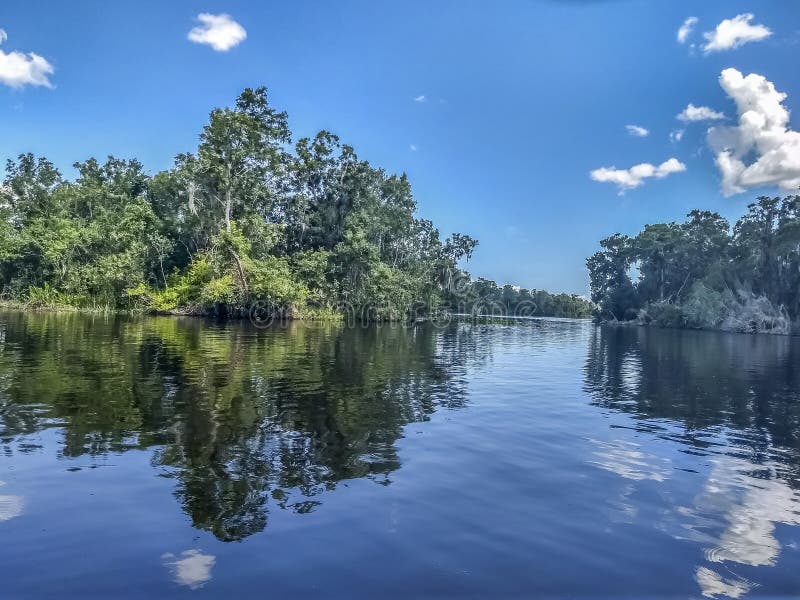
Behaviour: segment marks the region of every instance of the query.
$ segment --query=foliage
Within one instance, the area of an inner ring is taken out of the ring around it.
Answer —
[[[544,290],[528,289],[510,285],[499,286],[493,281],[481,278],[471,282],[469,275],[461,272],[452,285],[448,300],[451,310],[457,313],[478,316],[556,317],[579,318],[587,318],[592,316],[595,308],[593,304],[583,297],[573,294],[552,294]]]
[[[327,130],[298,140],[292,149],[287,114],[270,106],[265,88],[245,89],[232,107],[214,109],[201,132],[196,152],[179,154],[172,168],[149,177],[140,161],[109,157],[104,163],[92,158],[74,165],[78,177],[68,182],[48,160],[27,153],[7,162],[6,177],[0,186],[0,295],[38,305],[66,304],[168,312],[243,315],[255,301],[286,315],[328,319],[346,307],[360,318],[372,320],[401,319],[412,315],[430,315],[450,305],[452,276],[471,256],[478,241],[457,232],[443,241],[432,223],[416,216],[417,206],[406,174],[389,174],[357,156],[356,151]],[[584,313],[573,298],[555,300],[557,314]]]
[[[800,320],[800,195],[782,198],[761,197],[748,207],[748,211],[732,228],[717,212],[691,211],[686,222],[648,225],[634,238],[617,234],[601,241],[602,249],[587,260],[593,300],[598,303],[600,318],[616,320],[637,320],[669,327],[714,328],[746,332],[761,331],[784,333],[789,331],[791,322]],[[630,275],[638,271],[636,280]]]

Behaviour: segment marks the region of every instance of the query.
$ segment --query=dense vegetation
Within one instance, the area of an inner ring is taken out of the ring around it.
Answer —
[[[478,242],[457,232],[443,241],[431,222],[415,216],[416,206],[406,175],[390,175],[359,158],[353,149],[327,130],[292,144],[287,115],[270,106],[265,88],[245,89],[232,108],[214,109],[201,134],[196,153],[179,154],[172,169],[149,176],[140,162],[109,157],[103,164],[93,158],[74,165],[78,177],[67,182],[51,162],[26,153],[7,163],[7,175],[0,191],[0,289],[4,297],[34,305],[61,305],[207,314],[241,314],[254,305],[291,317],[329,317],[349,310],[357,319],[380,320],[433,314],[465,303],[462,293],[475,287],[456,265],[469,259]],[[576,300],[542,303],[552,315],[586,312],[588,303]],[[472,308],[486,305],[471,295]]]
[[[493,281],[481,278],[472,281],[467,273],[462,272],[457,275],[462,278],[448,286],[447,303],[449,310],[459,314],[485,315],[498,316],[506,315],[519,316],[552,316],[572,318],[587,318],[593,316],[595,309],[594,305],[582,297],[574,294],[552,294],[544,290],[528,289],[510,285],[499,286]]]
[[[601,318],[620,321],[636,321],[674,327],[711,328],[746,332],[765,331],[788,334],[800,319],[800,195],[782,198],[760,197],[733,227],[717,213],[697,210],[690,212],[687,222],[647,225],[635,238],[617,234],[601,241],[602,249],[588,259],[592,298],[599,306]]]

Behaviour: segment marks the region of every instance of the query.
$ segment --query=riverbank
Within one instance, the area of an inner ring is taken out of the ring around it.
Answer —
[[[696,331],[703,331],[729,333],[737,333],[749,335],[762,334],[768,335],[791,336],[800,336],[800,323],[790,323],[788,327],[760,328],[755,324],[749,327],[693,327],[684,325],[666,324],[654,321],[647,321],[636,319],[625,321],[621,321],[614,319],[595,319],[594,322],[599,325],[625,328],[646,327],[644,328]]]
[[[205,310],[200,307],[183,307],[179,309],[165,311],[140,308],[128,309],[121,309],[103,305],[83,307],[57,303],[40,303],[24,302],[6,299],[0,301],[0,310],[13,311],[28,313],[71,313],[91,315],[162,316],[177,317],[218,318],[235,321],[248,320],[257,326],[263,326],[269,323],[281,321],[348,323],[385,323],[396,322],[444,324],[457,321],[479,324],[503,324],[508,325],[526,321],[546,320],[565,321],[589,321],[589,318],[542,315],[538,316],[497,315],[456,313],[442,313],[434,315],[388,319],[358,319],[354,313],[337,312],[333,309],[308,308],[301,313],[294,311],[286,311],[279,313],[262,312],[259,307],[227,311],[223,314],[213,310]]]
[[[80,307],[64,304],[41,304],[30,302],[25,302],[14,300],[4,299],[0,301],[0,310],[8,310],[24,312],[42,313],[55,312],[70,312],[84,314],[147,314],[143,311],[120,309],[111,307],[106,305],[101,305],[86,307]]]
[[[183,307],[172,310],[155,310],[144,308],[133,308],[127,309],[112,307],[108,305],[84,306],[77,306],[60,303],[43,303],[25,302],[5,299],[0,301],[0,310],[10,310],[24,312],[97,314],[139,316],[139,315],[207,318],[220,317],[233,320],[262,320],[266,319],[292,321],[339,321],[343,320],[343,315],[331,309],[319,308],[308,308],[301,314],[290,311],[279,314],[270,314],[266,312],[260,315],[258,310],[244,308],[235,310],[229,310],[222,314],[216,311],[204,309],[200,307]]]

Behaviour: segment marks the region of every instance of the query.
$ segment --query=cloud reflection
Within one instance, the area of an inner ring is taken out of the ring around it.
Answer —
[[[724,528],[706,552],[706,558],[711,562],[720,563],[728,561],[751,566],[774,566],[782,548],[775,534],[775,524],[800,525],[800,495],[782,480],[774,477],[777,465],[764,464],[760,467],[773,478],[760,477],[756,478],[751,475],[755,465],[748,461],[731,457],[721,457],[714,460],[712,470],[703,490],[696,499],[694,508],[685,510],[686,514],[694,515],[704,522],[710,520],[725,523]]]
[[[203,586],[212,579],[211,571],[215,564],[216,558],[214,555],[206,554],[197,549],[191,549],[182,552],[179,556],[169,553],[165,553],[162,557],[164,564],[173,572],[173,580],[180,585],[186,586],[193,590]]]
[[[599,460],[591,461],[595,465],[603,469],[616,474],[626,479],[637,481],[650,480],[660,482],[664,481],[670,473],[671,463],[669,459],[644,452],[637,444],[620,440],[607,442],[596,440],[591,440],[598,448],[593,454]]]
[[[714,571],[705,567],[699,567],[696,572],[695,578],[702,591],[703,597],[715,598],[718,596],[724,596],[737,599],[749,592],[752,587],[750,583],[742,580],[725,579],[721,575]]]
[[[6,521],[19,516],[24,512],[24,497],[17,495],[0,495],[0,521]],[[0,486],[4,486],[6,482],[0,481]]]

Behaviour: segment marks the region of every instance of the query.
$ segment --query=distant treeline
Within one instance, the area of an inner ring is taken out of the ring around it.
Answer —
[[[215,108],[202,131],[196,152],[178,155],[172,168],[149,176],[140,161],[110,157],[103,164],[92,158],[74,165],[78,176],[70,182],[48,160],[27,153],[7,162],[5,179],[0,187],[0,293],[6,299],[29,305],[233,315],[244,314],[255,305],[294,318],[334,318],[345,310],[367,321],[436,314],[454,305],[452,281],[465,279],[456,264],[470,257],[478,241],[458,232],[443,240],[431,221],[415,217],[417,207],[406,175],[391,175],[359,158],[353,149],[327,130],[292,143],[287,114],[270,107],[265,88],[245,89],[232,108]],[[561,314],[560,304],[540,301],[553,314]]]
[[[544,290],[528,289],[510,285],[499,286],[493,281],[481,278],[473,282],[468,279],[451,287],[453,291],[448,296],[450,310],[457,313],[465,313],[475,315],[496,315],[583,318],[591,317],[595,310],[594,305],[583,297],[573,294],[552,294]]]
[[[733,227],[717,213],[697,210],[689,212],[687,222],[648,225],[634,238],[618,234],[600,241],[602,249],[587,260],[590,278],[592,300],[599,304],[599,316],[604,320],[637,321],[673,327],[708,328],[747,332],[789,333],[800,321],[800,195],[782,198],[759,197]]]

